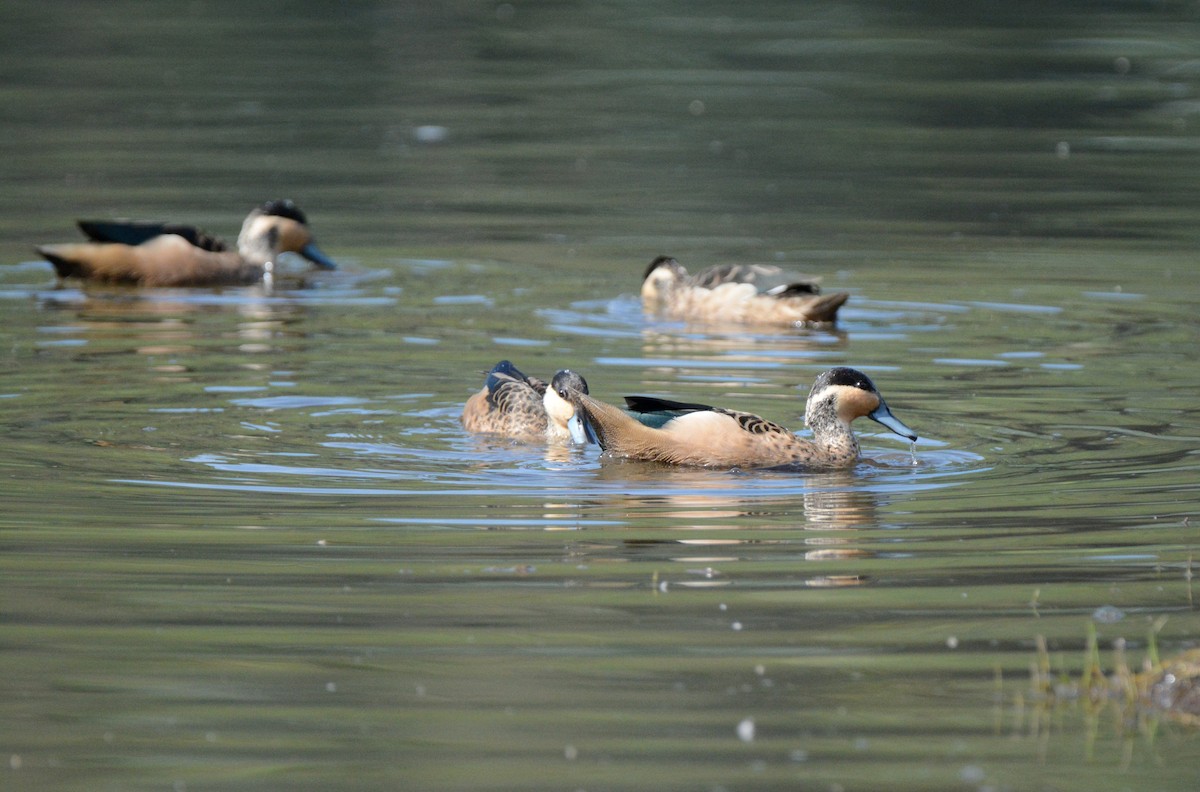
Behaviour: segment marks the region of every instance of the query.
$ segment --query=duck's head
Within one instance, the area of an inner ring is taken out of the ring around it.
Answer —
[[[587,382],[581,375],[570,370],[560,370],[553,378],[543,397],[543,402],[548,418],[561,427],[565,427],[570,434],[572,441],[577,444],[586,444],[589,440],[584,418],[576,395],[589,393]]]
[[[847,426],[857,418],[865,416],[883,425],[891,431],[912,441],[917,439],[916,433],[894,416],[869,377],[858,370],[846,367],[837,367],[821,373],[813,384],[806,405],[805,424],[816,430],[821,422],[831,417]]]
[[[279,254],[289,252],[297,254],[309,260],[319,268],[329,270],[336,269],[337,264],[316,246],[305,215],[291,200],[284,199],[267,202],[250,213],[244,222],[238,240],[239,253],[248,261],[260,264],[274,261]]]
[[[641,289],[641,295],[644,300],[659,300],[671,289],[683,282],[688,276],[687,270],[672,257],[664,255],[659,255],[651,262],[645,272]]]

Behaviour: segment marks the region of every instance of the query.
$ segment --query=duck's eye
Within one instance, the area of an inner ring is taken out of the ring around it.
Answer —
[[[564,400],[567,400],[567,390],[564,388],[560,388],[556,390],[558,396]]]

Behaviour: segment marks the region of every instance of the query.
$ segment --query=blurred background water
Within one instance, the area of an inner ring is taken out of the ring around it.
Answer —
[[[0,351],[0,692],[0,775],[5,789],[1062,789],[1194,789],[1200,768],[1197,731],[1153,714],[1040,702],[1027,691],[1036,635],[1047,636],[1056,673],[1078,674],[1089,623],[1106,649],[1121,637],[1139,662],[1152,634],[1164,656],[1198,645],[1192,586],[1200,430],[1196,247],[1199,213],[1200,16],[1194,3],[583,2],[50,4],[11,0],[0,7]],[[670,469],[465,435],[457,421],[464,401],[501,357],[545,378],[562,366],[581,370],[600,399],[640,392],[738,407],[799,429],[807,386],[824,367],[847,364],[868,370],[898,416],[923,436],[917,447],[864,425],[864,460],[853,472],[801,474]],[[75,238],[74,218],[124,216],[193,222],[231,238],[254,204],[293,197],[341,268],[294,289],[138,290],[59,284],[32,245]],[[852,294],[836,330],[788,331],[692,326],[644,316],[635,296],[645,264],[662,252],[695,269],[729,261],[782,263]]]

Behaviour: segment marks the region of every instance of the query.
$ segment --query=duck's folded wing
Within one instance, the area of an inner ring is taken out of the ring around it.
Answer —
[[[713,411],[712,406],[702,404],[679,402],[655,397],[641,396],[624,396],[627,411],[637,420],[644,425],[659,429],[668,422],[683,415],[696,412]]]
[[[123,244],[136,246],[162,235],[169,234],[180,236],[196,247],[213,252],[222,252],[228,249],[223,240],[194,226],[175,223],[163,223],[123,220],[78,220],[77,225],[91,241]]]
[[[798,282],[794,283],[784,284],[764,291],[764,294],[775,297],[782,298],[801,296],[811,296],[821,294],[817,284],[813,282]]]
[[[744,283],[753,285],[760,293],[814,294],[819,293],[819,278],[799,273],[784,270],[777,266],[757,264],[726,264],[712,267],[697,274],[694,278],[694,285],[704,288],[715,288],[726,283]]]
[[[488,373],[486,384],[489,392],[495,392],[506,386],[515,385],[524,385],[533,389],[539,397],[544,395],[548,386],[546,382],[535,377],[527,376],[507,360],[502,360],[493,367]]]

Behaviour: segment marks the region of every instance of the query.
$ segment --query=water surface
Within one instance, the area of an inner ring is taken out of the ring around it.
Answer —
[[[1089,622],[1106,650],[1120,637],[1139,661],[1151,633],[1165,656],[1197,645],[1192,585],[1200,440],[1195,120],[1200,30],[1187,4],[956,8],[865,3],[445,5],[437,9],[292,3],[283,11],[216,1],[155,10],[119,3],[65,14],[14,1],[0,11],[6,59],[0,202],[1,495],[0,751],[4,789],[1194,789],[1198,734],[1152,714],[1039,702],[1027,693],[1036,635],[1047,636],[1056,670],[1078,675]],[[544,448],[464,434],[460,407],[502,357],[541,377],[571,366],[607,401],[635,392],[747,409],[800,430],[806,388],[825,367],[850,364],[870,374],[897,415],[922,436],[916,447],[864,421],[862,464],[839,474],[688,470],[602,459],[595,448]],[[251,205],[285,195],[301,203],[340,271],[276,289],[132,290],[57,284],[31,244],[71,239],[77,215],[187,219],[232,236]],[[779,262],[852,293],[837,329],[784,331],[688,325],[645,316],[634,296],[647,261],[667,251],[694,269],[728,261]]]

